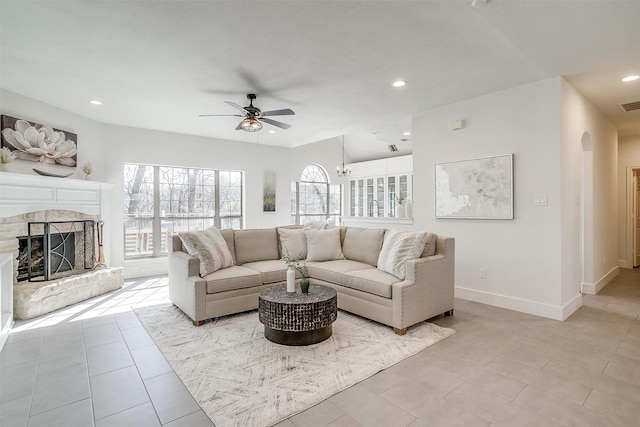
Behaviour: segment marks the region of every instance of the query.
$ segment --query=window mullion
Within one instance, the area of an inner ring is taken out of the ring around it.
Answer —
[[[216,169],[215,174],[215,181],[214,185],[215,189],[214,194],[214,201],[215,199],[214,205],[215,209],[214,216],[214,225],[217,229],[221,229],[221,217],[220,194],[220,171]]]
[[[158,166],[153,166],[153,193],[154,197],[153,204],[152,237],[153,245],[153,256],[157,257],[161,255],[161,248],[162,242],[160,212],[160,175]]]

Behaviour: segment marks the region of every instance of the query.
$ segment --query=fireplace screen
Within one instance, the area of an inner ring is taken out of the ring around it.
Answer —
[[[81,273],[94,268],[96,264],[95,255],[95,220],[84,220],[80,221],[40,222],[28,222],[28,235],[19,237],[18,281],[46,281]]]

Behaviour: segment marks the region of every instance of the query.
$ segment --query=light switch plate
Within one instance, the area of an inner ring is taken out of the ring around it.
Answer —
[[[534,196],[534,206],[547,206],[548,204],[548,198],[546,194],[537,194],[535,195]]]

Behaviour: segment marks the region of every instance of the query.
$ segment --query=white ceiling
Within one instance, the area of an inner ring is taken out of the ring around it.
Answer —
[[[591,100],[624,135],[640,134],[640,112],[624,113],[617,104],[640,100],[640,81],[624,84],[619,80],[627,74],[640,73],[640,1],[489,1],[485,7],[473,8],[470,1],[67,1],[0,1],[1,87],[102,122],[264,144],[293,147],[346,134],[346,148],[353,161],[390,156],[387,145],[395,143],[403,154],[411,152],[411,141],[400,141],[411,126],[411,115],[428,109],[534,81],[562,75]],[[235,117],[199,118],[198,114],[236,114],[225,100],[247,106],[246,93],[257,93],[256,105],[264,110],[292,108],[296,116],[275,118],[293,125],[286,131],[267,126],[256,135],[234,130],[239,120]],[[399,78],[409,82],[405,88],[395,89],[389,84]],[[89,106],[88,99],[101,99],[105,105]]]

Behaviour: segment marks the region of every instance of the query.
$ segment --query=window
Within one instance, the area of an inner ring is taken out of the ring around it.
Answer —
[[[405,201],[411,197],[411,174],[396,175],[378,176],[352,179],[349,183],[349,211],[351,216],[368,217],[395,217],[396,197],[401,196]]]
[[[242,210],[243,172],[134,164],[124,164],[124,225],[125,259],[166,256],[168,236],[178,232],[202,229],[214,226],[221,228],[242,228],[243,224]]]
[[[325,222],[330,219],[334,221],[338,220],[342,213],[342,206],[341,202],[342,194],[342,189],[340,184],[330,184],[326,173],[323,168],[317,165],[309,165],[303,170],[300,181],[292,184],[292,201],[291,206],[292,218],[292,222],[296,224],[305,224],[311,222]]]

